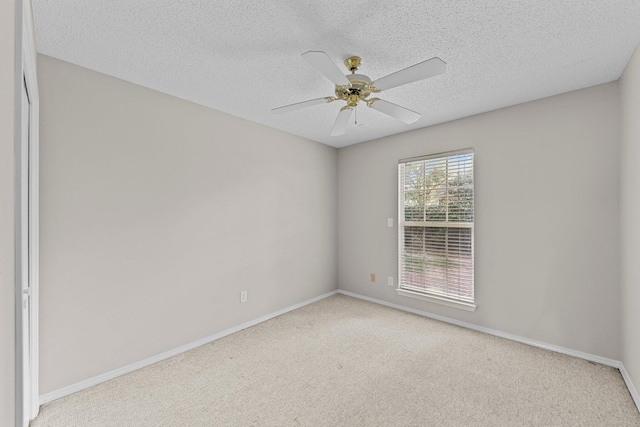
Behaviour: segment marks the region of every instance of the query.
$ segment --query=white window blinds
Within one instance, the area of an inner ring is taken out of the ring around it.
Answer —
[[[473,240],[474,236],[474,152],[471,149],[399,161],[399,288],[446,301],[474,304]]]

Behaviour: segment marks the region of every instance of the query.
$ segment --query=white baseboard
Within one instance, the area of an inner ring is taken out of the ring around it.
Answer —
[[[639,411],[640,411],[640,395],[634,385],[623,363],[621,361],[619,369],[623,378],[632,397]]]
[[[621,364],[619,361],[558,346],[518,336],[465,322],[450,318],[415,309],[365,296],[342,290],[338,290],[338,293],[357,298],[422,316],[458,326],[511,340],[552,351],[580,358],[589,361],[620,369]]]
[[[169,358],[224,337],[239,331],[266,321],[291,311],[313,303],[338,293],[357,298],[451,324],[541,348],[609,366],[619,369],[633,399],[636,405],[640,411],[640,396],[623,364],[619,361],[537,341],[464,322],[438,315],[342,290],[335,290],[264,316],[168,351],[71,385],[40,396],[39,403],[44,404],[98,384]]]
[[[266,321],[291,311],[313,303],[333,295],[339,292],[335,290],[269,314],[198,340],[148,358],[79,382],[63,388],[44,394],[39,397],[39,402],[41,405],[93,386],[169,358],[174,356],[219,339],[234,333]]]

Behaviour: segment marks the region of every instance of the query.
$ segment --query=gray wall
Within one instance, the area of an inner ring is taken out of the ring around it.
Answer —
[[[38,64],[41,110],[41,390],[43,394],[176,347],[333,290],[337,289],[337,150],[42,55]],[[240,305],[239,292],[248,290],[248,302]]]
[[[621,157],[620,174],[621,196],[621,305],[622,360],[636,388],[640,387],[640,264],[639,260],[640,248],[640,225],[637,221],[640,217],[640,58],[640,47],[637,47],[620,81],[621,115]]]
[[[618,179],[619,154],[618,83],[614,82],[503,109],[488,113],[340,149],[338,162],[339,288],[348,291],[555,345],[614,359],[620,358],[619,309],[619,202]],[[458,149],[475,147],[476,224],[475,233],[475,278],[477,311],[471,312],[401,296],[387,282],[387,276],[397,277],[397,227],[387,228],[387,218],[392,217],[397,225],[397,163],[399,159]],[[369,281],[369,273],[377,273],[377,283]]]
[[[16,1],[2,1],[0,5],[0,426],[14,426],[14,414],[15,391],[14,386],[15,365],[14,354],[15,350],[14,295],[14,257],[15,253],[14,232],[14,122],[15,118],[14,103],[14,93],[16,84],[15,63],[15,45],[16,37],[15,16]]]
[[[610,83],[337,150],[47,57],[38,57],[41,104],[41,393],[46,393],[198,339],[339,287],[346,290],[533,339],[614,359],[620,359],[619,224],[618,83]],[[476,149],[476,313],[398,296],[385,277],[397,277],[397,227],[387,229],[386,218],[397,220],[397,159],[469,147]],[[237,294],[248,289],[250,302],[241,305]],[[377,273],[378,282],[369,283],[369,273]]]

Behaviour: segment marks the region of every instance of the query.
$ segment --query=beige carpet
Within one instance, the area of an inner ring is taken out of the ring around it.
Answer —
[[[43,406],[40,415],[31,425],[37,427],[180,426],[604,426],[640,426],[640,416],[618,370],[578,359],[453,326],[345,296],[336,295],[183,354]]]

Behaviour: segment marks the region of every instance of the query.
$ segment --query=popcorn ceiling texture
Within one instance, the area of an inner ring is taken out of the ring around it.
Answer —
[[[388,1],[284,0],[263,2],[211,1],[176,2],[172,0],[112,0],[107,2],[92,0],[33,0],[38,52],[334,147],[340,147],[618,79],[640,39],[640,0],[571,0],[447,1],[402,0]],[[409,126],[364,106],[358,108],[358,126],[352,122],[343,136],[331,137],[330,132],[341,104],[331,103],[277,116],[270,113],[271,108],[333,94],[333,85],[299,56],[307,50],[323,50],[347,73],[341,62],[352,54],[364,58],[360,72],[374,79],[438,55],[449,65],[446,74],[381,93],[379,97],[422,113],[422,118]]]

